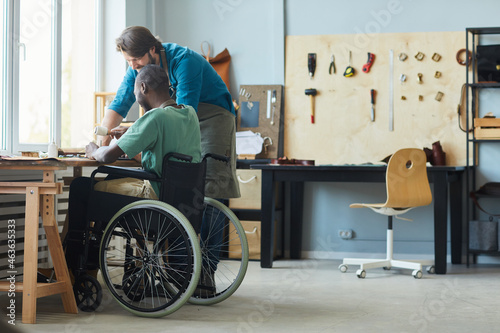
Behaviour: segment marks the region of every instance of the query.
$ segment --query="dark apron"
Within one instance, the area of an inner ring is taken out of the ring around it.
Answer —
[[[235,117],[231,112],[219,106],[206,103],[199,103],[198,108],[198,118],[200,123],[202,156],[208,153],[212,153],[231,157],[230,163],[228,164],[209,158],[207,161],[207,170],[205,188],[205,196],[216,199],[223,199],[236,198],[240,197],[239,185],[236,175],[236,145],[235,134],[236,130]],[[160,50],[160,59],[168,77],[168,67],[166,61],[165,49]],[[175,92],[171,92],[171,98],[176,99]]]
[[[220,199],[236,198],[240,197],[239,185],[236,175],[236,143],[235,136],[236,128],[234,115],[222,107],[206,103],[199,103],[198,108],[198,118],[200,123],[202,156],[208,153],[213,153],[231,157],[230,163],[228,164],[209,158],[207,161],[207,170],[205,192],[205,196]]]

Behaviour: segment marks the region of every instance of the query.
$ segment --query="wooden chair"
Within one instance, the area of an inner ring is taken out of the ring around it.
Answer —
[[[428,272],[433,273],[434,270],[433,261],[402,261],[393,259],[393,227],[392,229],[393,216],[397,217],[416,207],[429,205],[432,201],[432,196],[427,175],[426,162],[426,155],[422,149],[399,149],[391,158],[388,163],[386,174],[386,181],[387,199],[385,203],[373,204],[356,203],[349,206],[352,208],[369,208],[378,213],[388,216],[386,259],[373,259],[345,258],[339,268],[340,272],[346,272],[349,265],[360,265],[360,269],[356,273],[359,278],[364,278],[366,275],[366,269],[379,268],[389,269],[393,267],[408,269],[413,269],[412,275],[419,280],[422,276],[422,265],[432,265],[428,268]]]

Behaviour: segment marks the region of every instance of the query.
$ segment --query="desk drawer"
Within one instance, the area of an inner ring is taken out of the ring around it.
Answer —
[[[261,209],[261,170],[245,169],[237,169],[237,175],[240,187],[241,197],[229,200],[229,207],[236,209]]]

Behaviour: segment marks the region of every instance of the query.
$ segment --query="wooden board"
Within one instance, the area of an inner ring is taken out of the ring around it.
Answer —
[[[465,32],[430,32],[420,33],[290,36],[286,36],[286,56],[284,154],[290,158],[315,159],[317,164],[335,164],[377,162],[397,150],[404,147],[432,148],[432,143],[439,140],[446,154],[448,165],[466,165],[466,136],[457,126],[457,105],[459,101],[461,85],[465,82],[466,68],[456,62],[456,52],[465,46]],[[394,130],[389,132],[389,83],[392,79],[394,88]],[[315,88],[319,92],[315,98],[315,125],[310,122],[310,98],[304,94],[307,88]],[[307,66],[307,53],[317,53],[317,65],[314,77],[310,79]],[[375,122],[370,121],[370,89],[376,89]],[[375,53],[375,60],[369,73],[362,72],[362,67],[367,61],[367,52]],[[351,65],[355,68],[356,74],[348,79],[342,75],[349,63],[349,49],[352,53]],[[394,55],[394,75],[389,77],[389,52],[392,48]],[[332,53],[335,57],[336,74],[329,75],[328,70]],[[408,55],[407,61],[401,61],[397,58],[402,51]],[[417,61],[414,56],[421,51],[424,55],[423,61]],[[438,91],[443,92],[441,102],[434,100]],[[430,58],[437,52],[442,58],[437,62]],[[401,85],[400,74],[407,75],[407,81]],[[418,73],[422,73],[422,84],[417,83]],[[442,72],[440,78],[434,77],[436,71]],[[420,102],[419,95],[424,99]]]
[[[265,140],[264,145],[267,145],[267,149],[263,149],[261,153],[256,155],[255,158],[276,158],[282,155],[283,149],[282,132],[283,124],[282,119],[283,107],[283,87],[280,85],[241,85],[240,88],[239,102],[240,108],[238,112],[237,123],[237,131],[245,131],[249,130],[255,133],[260,133],[263,138],[271,138]],[[272,93],[276,91],[276,99],[274,103],[271,100],[270,107],[270,116],[267,111],[268,103],[268,92]],[[247,117],[248,115],[254,113],[256,117]]]

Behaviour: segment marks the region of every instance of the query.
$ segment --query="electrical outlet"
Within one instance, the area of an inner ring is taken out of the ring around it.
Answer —
[[[350,229],[343,229],[338,231],[338,236],[343,239],[349,239],[353,238],[353,231]]]

